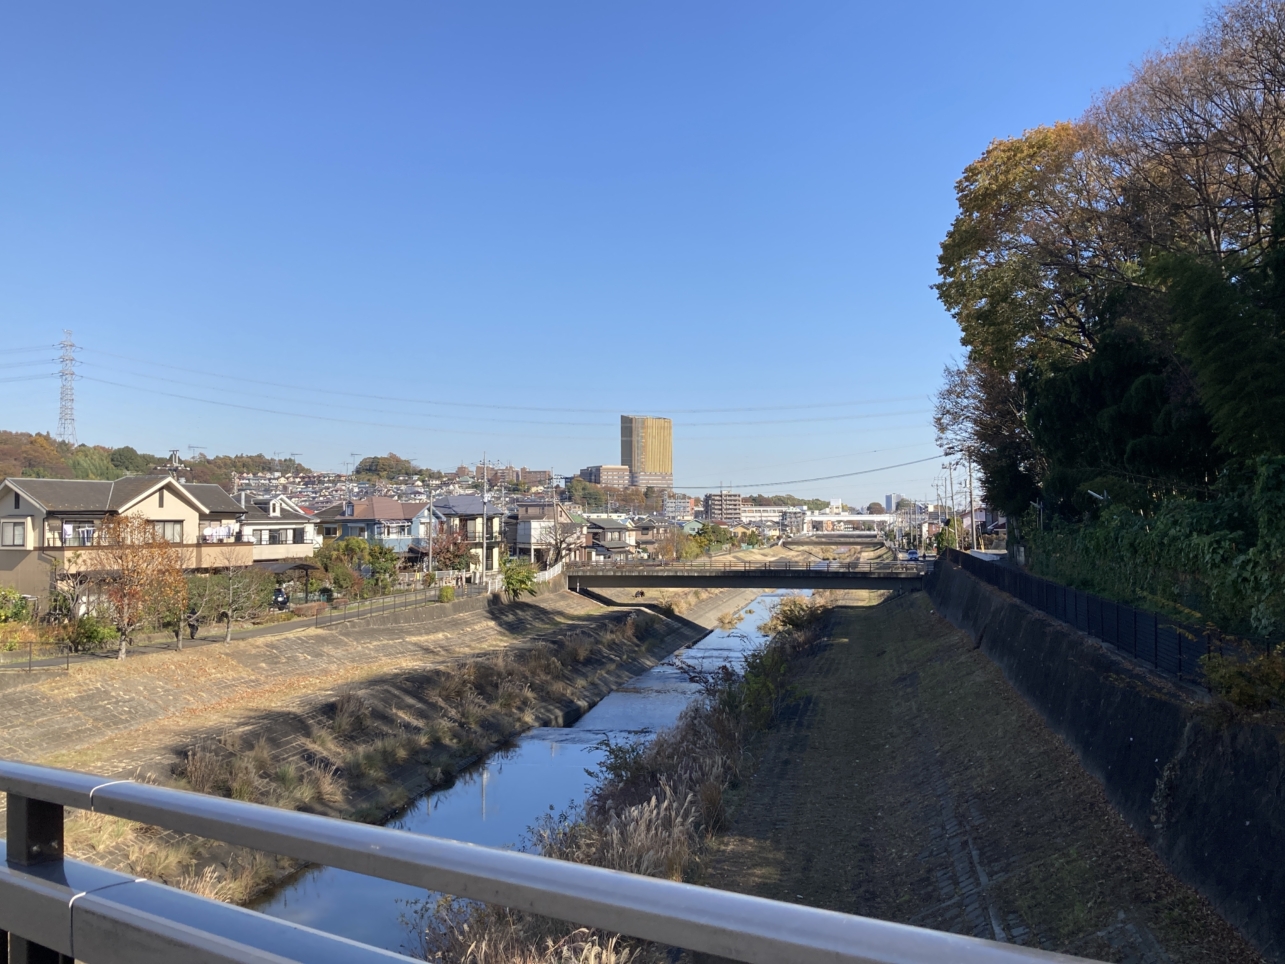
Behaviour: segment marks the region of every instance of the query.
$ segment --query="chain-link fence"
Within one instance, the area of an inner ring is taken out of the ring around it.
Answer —
[[[953,564],[1037,609],[1107,643],[1123,653],[1181,680],[1208,687],[1199,659],[1213,650],[1221,651],[1224,637],[1214,630],[1200,628],[1035,576],[1014,567],[982,559],[954,549],[945,549],[939,561]]]

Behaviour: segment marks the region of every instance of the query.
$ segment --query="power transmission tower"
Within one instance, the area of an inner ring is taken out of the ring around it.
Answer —
[[[58,344],[61,349],[60,362],[60,406],[59,419],[56,435],[58,440],[74,446],[78,445],[75,424],[74,405],[75,353],[77,349],[72,339],[71,330],[64,330],[64,339]]]

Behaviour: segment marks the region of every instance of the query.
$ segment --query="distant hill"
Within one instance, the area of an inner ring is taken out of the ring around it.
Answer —
[[[53,440],[49,434],[0,431],[0,480],[9,477],[90,479],[111,480],[127,475],[141,475],[166,462],[168,457],[139,452],[128,446],[116,448],[83,444],[75,447]],[[229,490],[233,474],[245,472],[283,471],[308,473],[309,469],[292,459],[275,460],[262,454],[208,457],[202,454],[186,462],[190,481],[218,484]]]

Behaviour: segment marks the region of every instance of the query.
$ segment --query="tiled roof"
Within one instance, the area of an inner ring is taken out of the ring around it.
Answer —
[[[364,499],[352,500],[353,512],[351,516],[344,515],[345,503],[339,503],[321,510],[316,514],[317,518],[329,521],[340,519],[377,520],[412,520],[427,507],[428,502],[412,502],[404,503],[392,498],[381,496],[374,496]]]
[[[183,488],[190,492],[208,511],[220,513],[240,513],[244,511],[241,505],[236,501],[219,485],[210,483],[182,483]]]
[[[173,481],[169,476],[125,476],[114,481],[88,480],[11,478],[6,481],[14,488],[42,505],[50,512],[113,512],[125,510],[142,496]],[[214,496],[205,490],[215,489],[222,493],[221,487],[209,485],[186,486],[175,483],[182,493],[204,508],[211,508],[202,495]],[[240,511],[240,507],[224,494],[219,511]],[[232,509],[223,508],[223,504],[231,505]]]
[[[454,516],[482,516],[482,500],[480,496],[474,495],[454,495],[434,500],[433,504],[436,511],[447,517]],[[502,509],[487,501],[486,506],[486,516],[498,516],[502,514]]]

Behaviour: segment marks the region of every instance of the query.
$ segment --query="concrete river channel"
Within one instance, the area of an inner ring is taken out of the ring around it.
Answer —
[[[586,772],[599,762],[602,752],[596,745],[606,736],[615,741],[641,740],[671,725],[700,690],[670,659],[613,691],[569,728],[534,728],[460,775],[452,785],[418,799],[387,826],[410,832],[459,840],[492,847],[520,847],[528,829],[544,815],[583,802],[592,782]],[[423,890],[334,868],[318,867],[305,870],[253,905],[258,911],[389,950],[404,951],[413,941],[401,919],[407,901],[425,897]],[[758,629],[783,593],[764,593],[738,611],[742,621],[731,631],[717,629],[676,655],[686,663],[709,671],[725,663],[739,670],[745,653],[766,641]]]

